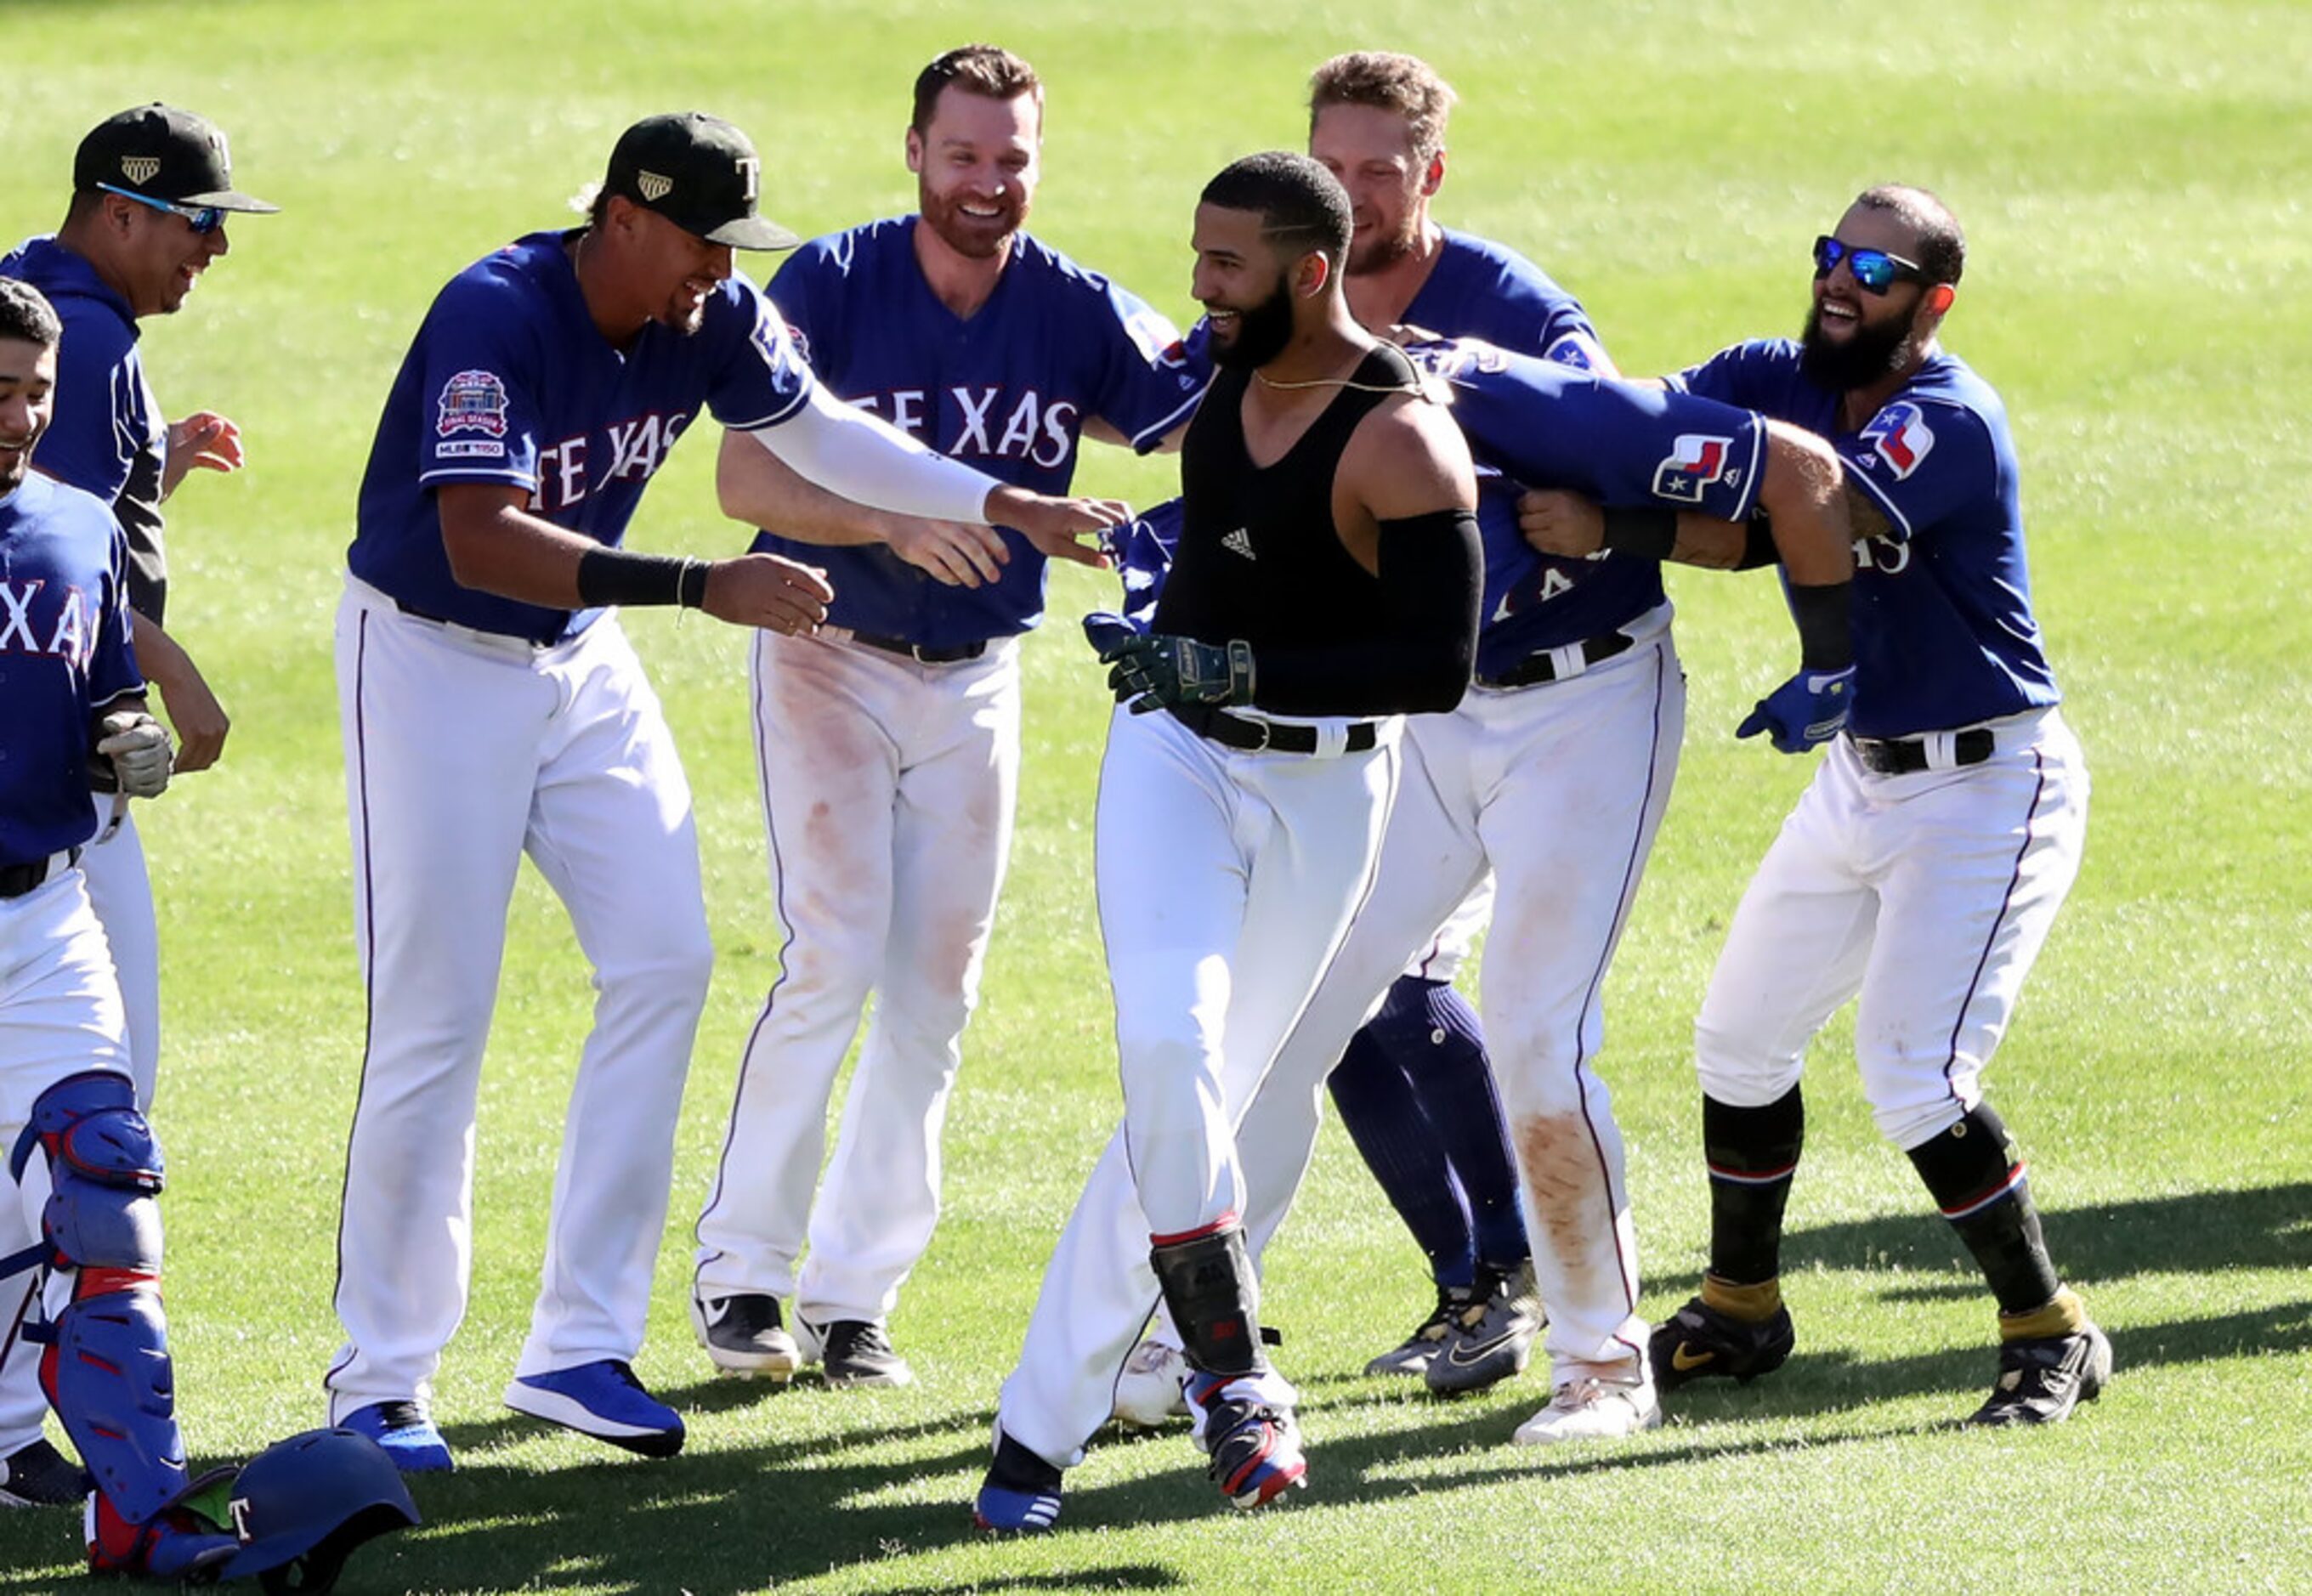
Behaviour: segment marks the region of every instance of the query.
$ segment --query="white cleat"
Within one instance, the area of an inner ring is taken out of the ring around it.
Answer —
[[[1660,1425],[1662,1414],[1653,1381],[1646,1377],[1632,1382],[1582,1374],[1558,1385],[1552,1401],[1519,1427],[1512,1439],[1519,1445],[1546,1445],[1563,1442],[1624,1438]]]
[[[1117,1422],[1131,1427],[1152,1430],[1189,1414],[1182,1386],[1189,1372],[1181,1350],[1160,1341],[1152,1339],[1139,1342],[1128,1357],[1115,1388],[1113,1416]]]

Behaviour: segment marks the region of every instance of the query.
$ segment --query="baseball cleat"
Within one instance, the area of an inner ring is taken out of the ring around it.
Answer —
[[[1195,1424],[1195,1439],[1209,1455],[1208,1474],[1233,1506],[1246,1511],[1264,1506],[1292,1489],[1304,1488],[1307,1465],[1291,1405],[1277,1397],[1292,1389],[1271,1374],[1234,1377],[1191,1372],[1185,1389]]]
[[[1144,1429],[1159,1428],[1174,1418],[1186,1417],[1188,1411],[1182,1386],[1189,1371],[1180,1349],[1156,1339],[1140,1341],[1128,1357],[1116,1384],[1113,1403],[1113,1417],[1127,1426]]]
[[[1642,1375],[1637,1381],[1610,1380],[1590,1374],[1559,1383],[1551,1403],[1518,1427],[1512,1439],[1519,1445],[1544,1445],[1572,1441],[1624,1438],[1659,1426],[1663,1418],[1654,1382]]]
[[[975,1525],[982,1531],[1002,1533],[1038,1533],[1052,1531],[1061,1510],[1062,1471],[998,1428],[993,1461],[975,1500]]]
[[[605,1359],[563,1370],[517,1378],[507,1386],[503,1400],[509,1408],[567,1427],[644,1456],[665,1457],[679,1452],[685,1442],[685,1423],[676,1412],[650,1395],[624,1361]]]
[[[430,1417],[425,1405],[412,1399],[373,1403],[356,1408],[337,1422],[336,1426],[354,1431],[375,1441],[402,1473],[451,1472],[455,1465],[446,1442]]]
[[[2062,1335],[2006,1341],[2000,1349],[2000,1371],[1992,1394],[1969,1422],[1988,1426],[2054,1424],[2068,1418],[2080,1403],[2095,1400],[2110,1379],[2114,1356],[2107,1336],[2089,1322],[2077,1331]]]
[[[1478,1391],[1525,1371],[1534,1340],[1546,1319],[1529,1259],[1507,1277],[1491,1270],[1481,1273],[1469,1304],[1455,1321],[1442,1344],[1423,1373],[1431,1391],[1450,1395]]]
[[[1370,1359],[1362,1373],[1370,1376],[1400,1374],[1417,1376],[1423,1374],[1449,1336],[1460,1314],[1471,1305],[1475,1294],[1472,1286],[1439,1286],[1436,1307],[1403,1343]]]
[[[741,1292],[710,1298],[694,1291],[690,1300],[690,1318],[696,1337],[717,1369],[725,1374],[750,1380],[758,1376],[783,1382],[792,1379],[802,1361],[795,1338],[784,1329],[777,1298],[770,1294]]]
[[[885,1326],[878,1321],[838,1320],[815,1325],[798,1317],[799,1341],[807,1360],[819,1363],[826,1383],[831,1387],[880,1386],[899,1387],[912,1384],[915,1379],[911,1367],[891,1345]]]
[[[1729,1376],[1744,1384],[1782,1365],[1795,1346],[1794,1330],[1787,1308],[1778,1307],[1768,1320],[1748,1322],[1709,1306],[1697,1295],[1656,1329],[1650,1341],[1650,1360],[1656,1382],[1662,1391],[1671,1391],[1704,1377]]]
[[[45,1438],[39,1436],[0,1461],[0,1508],[74,1505],[82,1503],[94,1486],[86,1471],[68,1460]]]

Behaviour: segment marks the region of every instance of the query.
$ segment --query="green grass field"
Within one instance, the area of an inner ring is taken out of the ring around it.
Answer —
[[[1904,1160],[1874,1136],[1837,1024],[1820,1042],[1789,1259],[1800,1355],[1769,1382],[1674,1400],[1668,1426],[1625,1447],[1527,1454],[1507,1436],[1548,1395],[1537,1377],[1448,1407],[1357,1374],[1427,1305],[1416,1254],[1335,1131],[1269,1272],[1312,1447],[1312,1487],[1282,1513],[1229,1513],[1177,1435],[1104,1446],[1073,1476],[1062,1532],[1034,1543],[982,1543],[967,1527],[991,1413],[1050,1242],[1118,1108],[1090,884],[1090,799],[1106,700],[1071,622],[1101,589],[1071,572],[1028,652],[1029,754],[1016,859],[949,1133],[948,1216],[893,1324],[922,1384],[863,1394],[714,1382],[683,1322],[688,1228],[720,1138],[741,1033],[775,969],[736,632],[652,612],[629,623],[671,712],[695,787],[721,964],[694,1071],[644,1377],[687,1414],[689,1452],[650,1464],[508,1414],[496,1402],[526,1325],[561,1114],[590,993],[559,907],[525,878],[483,1094],[474,1300],[437,1391],[460,1471],[417,1484],[425,1526],[369,1549],[346,1590],[620,1592],[1081,1590],[2299,1591],[2312,1577],[2312,1025],[2304,1003],[2312,934],[2312,633],[2300,432],[2312,382],[2311,8],[2285,3],[1826,7],[1784,0],[1660,0],[1607,8],[1494,0],[1230,5],[729,4],[717,7],[9,0],[0,236],[53,228],[79,135],[120,106],[163,97],[226,125],[242,183],[286,210],[245,222],[181,318],[146,325],[146,358],[169,411],[223,409],[246,430],[248,471],[188,484],[171,509],[177,626],[237,718],[226,760],[146,812],[165,946],[169,1282],[184,1429],[197,1460],[231,1459],[321,1420],[337,1185],[362,1036],[328,631],[361,463],[392,369],[442,280],[516,232],[551,223],[635,116],[697,105],[740,122],[766,153],[766,210],[809,234],[912,205],[899,142],[913,73],[941,48],[992,36],[1030,57],[1051,84],[1038,232],[1185,318],[1194,191],[1229,158],[1300,139],[1305,73],[1337,48],[1415,48],[1463,91],[1441,218],[1519,245],[1581,296],[1625,367],[1655,371],[1800,318],[1807,245],[1865,184],[1895,177],[1938,188],[1969,228],[1973,259],[1947,338],[2004,392],[2022,452],[2038,606],[2097,782],[2088,863],[1990,1079],[2031,1156],[2052,1245],[2117,1346],[2118,1381],[2071,1426],[2021,1435],[1957,1429],[1989,1380],[1989,1308]],[[1790,653],[1771,584],[1681,573],[1681,640],[1694,689],[1684,775],[1611,985],[1609,1052],[1655,1316],[1694,1289],[1706,1232],[1688,1033],[1727,915],[1807,772],[1730,734]],[[731,550],[743,535],[714,514],[705,440],[681,450],[635,524],[645,548]],[[68,1584],[78,1557],[70,1514],[0,1516],[0,1593]],[[1169,467],[1099,450],[1081,485],[1152,502]]]

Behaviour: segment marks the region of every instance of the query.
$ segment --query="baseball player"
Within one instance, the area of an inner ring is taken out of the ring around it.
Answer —
[[[939,1209],[940,1136],[1008,852],[1020,763],[1019,635],[1041,617],[1047,558],[1036,544],[1008,531],[879,517],[810,487],[749,440],[731,438],[721,471],[725,511],[768,528],[753,546],[823,566],[836,590],[827,625],[812,636],[758,634],[752,652],[754,720],[782,938],[781,972],[749,1038],[717,1177],[699,1221],[693,1325],[710,1358],[725,1371],[786,1379],[803,1358],[779,1306],[786,1295],[830,1384],[905,1384],[912,1374],[885,1330],[901,1283],[930,1242]],[[1064,493],[1087,427],[1150,448],[1184,423],[1203,387],[1169,325],[1140,301],[1021,231],[1039,174],[1043,89],[1030,65],[1008,50],[978,44],[944,52],[917,76],[905,151],[919,188],[919,214],[859,226],[804,245],[767,290],[825,387],[941,452],[1020,486]],[[816,1203],[832,1086],[871,990],[876,1006]]]
[[[1349,1042],[1329,1084],[1343,1124],[1431,1264],[1435,1304],[1405,1340],[1371,1359],[1366,1372],[1431,1377],[1441,1391],[1475,1391],[1524,1369],[1539,1321],[1514,1162],[1477,1015],[1451,984],[1492,905],[1490,872],[1389,989],[1379,1007]],[[1402,323],[1609,375],[1616,371],[1580,302],[1523,256],[1500,244],[1439,225],[1429,209],[1447,171],[1446,127],[1455,92],[1430,65],[1410,55],[1358,51],[1325,61],[1310,77],[1309,153],[1339,179],[1351,197],[1354,224],[1345,283],[1351,310],[1367,329],[1382,332]],[[1182,1365],[1169,1326],[1159,1326],[1134,1354],[1117,1386],[1117,1414],[1130,1424],[1156,1425],[1178,1406]],[[1440,1352],[1458,1343],[1461,1355],[1441,1365]]]
[[[161,1295],[160,1149],[135,1102],[118,984],[77,862],[97,827],[87,789],[92,756],[130,798],[155,797],[168,782],[172,754],[167,731],[147,711],[129,634],[126,541],[105,501],[29,469],[56,395],[62,322],[37,289],[0,277],[0,650],[8,663],[0,691],[0,1145],[8,1149],[6,1191],[0,1198],[0,1285],[7,1296],[0,1361],[30,1369],[93,1476],[82,1479],[39,1437],[10,1452],[0,1486],[22,1500],[47,1501],[60,1483],[88,1494],[87,1543],[92,1569],[174,1576],[216,1565],[237,1544],[179,1508],[189,1482],[175,1416]]]
[[[362,492],[337,641],[361,946],[370,1027],[347,1158],[336,1304],[348,1339],[327,1374],[333,1419],[380,1439],[409,1470],[451,1466],[426,1406],[431,1377],[466,1303],[474,1104],[512,886],[525,851],[569,909],[600,996],[572,1097],[539,1298],[507,1405],[650,1456],[679,1450],[683,1422],[633,1379],[669,1186],[676,1113],[711,963],[688,790],[657,703],[612,612],[620,604],[683,605],[739,624],[808,632],[832,595],[819,572],[767,554],[714,562],[647,556],[618,546],[644,489],[702,406],[814,480],[900,511],[984,523],[991,514],[1054,542],[1117,519],[1122,507],[1042,499],[943,458],[820,389],[759,291],[732,272],[732,249],[790,248],[794,238],[756,213],[760,161],[743,133],[715,118],[692,113],[646,118],[621,135],[583,228],[523,238],[460,274],[435,301],[390,393]]]
[[[177,772],[203,770],[218,757],[228,721],[190,655],[162,629],[168,587],[159,507],[190,468],[236,470],[242,459],[237,426],[208,411],[167,423],[146,378],[138,346],[138,319],[176,312],[211,263],[227,251],[226,216],[276,208],[233,188],[224,135],[213,124],[192,113],[157,104],[124,111],[95,126],[75,153],[73,196],[57,233],[27,240],[0,260],[0,272],[39,288],[64,322],[53,419],[37,447],[35,468],[110,503],[128,538],[127,600],[138,617],[133,638],[141,672],[157,690],[179,736]],[[83,851],[79,869],[118,976],[126,1016],[129,1068],[139,1107],[151,1107],[158,1063],[159,972],[155,911],[138,831],[128,811],[101,793],[97,841]],[[45,1404],[28,1359],[0,1374],[0,1457],[13,1458],[38,1444]],[[83,1496],[77,1470],[40,1470],[13,1468],[0,1498],[46,1504],[77,1504]]]
[[[1480,587],[1473,470],[1466,447],[1395,348],[1377,344],[1350,316],[1340,277],[1352,232],[1348,196],[1315,161],[1278,152],[1239,161],[1205,186],[1195,223],[1195,293],[1206,309],[1213,356],[1222,369],[1188,431],[1182,453],[1183,529],[1150,632],[1095,628],[1118,699],[1103,764],[1095,833],[1099,898],[1116,1014],[1125,1115],[1059,1241],[999,1409],[994,1456],[976,1504],[983,1528],[1048,1531],[1059,1513],[1061,1476],[1108,1412],[1115,1377],[1159,1291],[1187,1348],[1189,1408],[1213,1478],[1233,1505],[1255,1508],[1300,1484],[1306,1470],[1292,1411],[1295,1393],[1265,1362],[1240,1216],[1244,1182],[1234,1123],[1328,964],[1366,891],[1397,776],[1403,712],[1449,709],[1467,688]]]
[[[1745,1381],[1782,1365],[1795,1344],[1778,1277],[1782,1219],[1804,1137],[1800,1076],[1807,1045],[1832,1013],[1859,994],[1855,1041],[1865,1089],[1881,1132],[1903,1150],[1982,1269],[1999,1309],[1999,1374],[1975,1421],[1992,1425],[2058,1422],[2099,1392],[2111,1373],[2111,1346],[2051,1263],[2019,1151],[1980,1085],[2029,968],[2080,867],[2089,781],[2031,612],[2013,443],[1998,395],[1938,341],[1965,265],[1964,234],[1947,206],[1922,189],[1889,185],[1865,191],[1815,248],[1813,301],[1801,339],[1740,344],[1671,380],[1690,391],[1758,408],[1831,439],[1843,462],[1857,535],[1852,714],[1742,896],[1695,1027],[1713,1224],[1703,1290],[1652,1334],[1654,1362],[1666,1389],[1720,1374]],[[1766,717],[1779,742],[1815,708],[1797,701]],[[1586,516],[1575,547],[1598,535]]]

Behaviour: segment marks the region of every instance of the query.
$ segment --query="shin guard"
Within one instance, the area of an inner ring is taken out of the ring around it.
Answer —
[[[1266,1368],[1257,1321],[1258,1288],[1240,1228],[1232,1223],[1224,1229],[1178,1241],[1159,1241],[1152,1248],[1151,1260],[1166,1304],[1183,1339],[1186,1356],[1194,1369],[1230,1378],[1263,1373]]]

